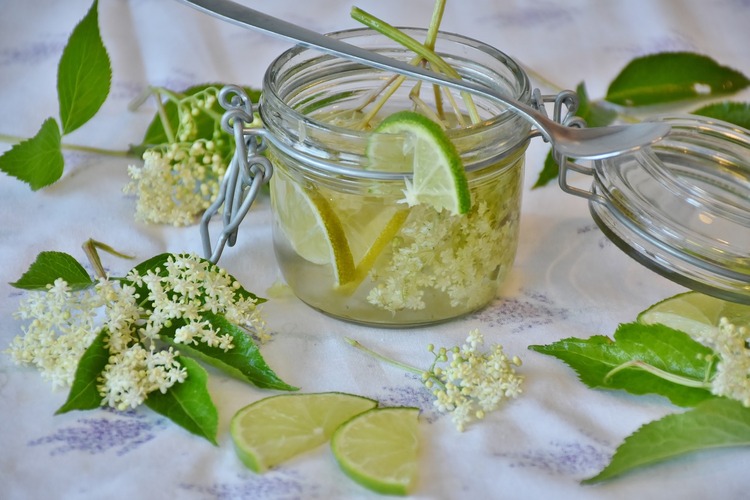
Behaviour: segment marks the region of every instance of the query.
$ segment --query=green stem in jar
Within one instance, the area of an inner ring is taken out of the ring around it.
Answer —
[[[460,78],[460,76],[454,68],[432,50],[426,47],[418,41],[384,21],[354,6],[351,11],[351,16],[356,20],[414,52],[422,59],[430,63],[432,68],[452,78]],[[480,123],[481,119],[472,97],[468,92],[460,92],[463,98],[470,116],[473,123]]]

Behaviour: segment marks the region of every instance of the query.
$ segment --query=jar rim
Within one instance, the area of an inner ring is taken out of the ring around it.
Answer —
[[[595,161],[593,190],[596,195],[590,200],[590,210],[595,221],[610,239],[626,253],[657,273],[688,287],[729,300],[750,303],[750,131],[720,120],[690,115],[659,115],[648,120],[670,123],[672,130],[665,138],[648,148],[621,156]]]
[[[291,123],[356,141],[364,141],[372,131],[342,127],[310,116],[290,105],[280,89],[280,79],[284,78],[285,65],[289,63],[296,57],[309,53],[315,55],[304,62],[306,66],[333,60],[345,69],[358,68],[377,74],[392,74],[387,71],[376,69],[329,55],[316,53],[314,49],[296,46],[285,51],[272,62],[265,73],[260,108],[261,116],[270,132],[267,137],[276,146],[287,154],[309,163],[320,169],[340,174],[379,179],[403,179],[405,173],[366,171],[360,168],[351,168],[322,159],[300,154],[296,147],[296,142],[286,143],[277,137],[277,133],[290,133],[289,128],[274,127],[272,115],[268,108],[282,109]],[[531,136],[529,122],[513,111],[504,110],[486,118],[481,123],[446,130],[448,137],[453,141],[471,138],[475,134],[485,133],[500,127],[508,128],[516,119],[521,126],[512,127],[515,131],[509,146],[500,154],[494,154],[482,161],[465,164],[467,171],[478,170],[525,149]],[[463,44],[502,64],[502,68],[511,76],[504,87],[500,81],[496,85],[513,94],[515,99],[530,103],[532,98],[531,84],[527,74],[517,62],[505,53],[485,43],[463,35],[440,31],[438,41]],[[381,39],[403,53],[414,54],[371,28],[355,28],[333,32],[327,35],[347,40],[355,37],[368,36]],[[414,36],[427,34],[426,28],[400,27],[399,29]]]

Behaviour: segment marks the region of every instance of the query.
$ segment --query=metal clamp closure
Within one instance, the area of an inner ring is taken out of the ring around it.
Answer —
[[[274,171],[269,160],[262,154],[266,147],[264,139],[265,130],[247,127],[254,121],[252,103],[242,88],[229,84],[220,90],[219,95],[219,102],[226,111],[222,118],[222,126],[228,133],[233,134],[236,148],[221,184],[217,198],[203,215],[200,224],[200,230],[205,258],[214,263],[218,262],[225,245],[233,246],[236,242],[238,227],[256,198],[262,185],[268,182]],[[210,219],[222,209],[223,228],[213,251],[209,229]]]
[[[538,88],[532,92],[532,106],[543,114],[547,115],[545,103],[554,103],[552,119],[561,124],[568,126],[582,128],[587,126],[584,119],[575,115],[579,105],[578,95],[573,90],[566,90],[554,95],[542,95]],[[572,185],[568,182],[568,172],[573,171],[590,176],[594,176],[594,169],[573,161],[568,157],[553,148],[552,155],[559,168],[558,180],[560,187],[564,192],[588,199],[599,199],[599,196],[592,191],[579,188]],[[533,134],[541,136],[539,132]]]

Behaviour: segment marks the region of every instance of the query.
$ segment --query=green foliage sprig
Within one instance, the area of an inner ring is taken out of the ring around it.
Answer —
[[[288,391],[297,389],[279,378],[264,360],[252,335],[265,337],[264,324],[257,306],[265,301],[242,287],[236,279],[217,266],[201,258],[188,255],[160,254],[137,265],[122,277],[106,277],[98,257],[91,260],[99,276],[95,280],[75,258],[63,252],[41,252],[28,270],[13,286],[30,292],[16,315],[26,322],[24,333],[13,340],[7,351],[16,362],[35,366],[57,386],[70,387],[68,397],[57,413],[111,406],[120,410],[144,404],[190,431],[216,444],[218,414],[207,388],[207,372],[196,360],[207,363],[238,379],[261,388]],[[116,253],[108,246],[91,241],[86,244],[87,254],[96,254],[97,248]]]
[[[740,72],[720,64],[708,56],[687,52],[664,52],[636,58],[626,65],[611,83],[604,98],[599,100],[592,100],[588,94],[585,83],[581,82],[576,89],[579,99],[579,108],[575,114],[584,119],[589,127],[610,125],[619,118],[628,121],[633,121],[632,111],[656,105],[683,105],[731,95],[750,86],[750,79]],[[750,103],[725,101],[706,105],[693,109],[690,113],[730,122],[750,130]],[[533,187],[541,187],[558,178],[559,168],[550,151],[547,156],[543,167]]]
[[[749,327],[738,317],[733,320],[742,323],[735,325],[723,320],[705,339],[658,323],[646,324],[640,321],[620,325],[612,338],[600,334],[587,339],[568,338],[546,345],[529,345],[531,350],[558,358],[572,368],[584,384],[591,388],[623,390],[635,395],[652,394],[663,396],[676,405],[691,408],[685,412],[671,414],[661,419],[644,425],[625,439],[616,450],[609,464],[596,475],[582,482],[588,484],[612,479],[635,469],[701,450],[746,446],[750,445],[750,381],[747,369],[750,357],[746,342]]]

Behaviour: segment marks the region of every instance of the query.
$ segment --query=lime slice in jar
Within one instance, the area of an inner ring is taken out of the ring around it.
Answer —
[[[272,180],[272,192],[275,199],[276,216],[283,231],[295,252],[303,258],[313,263],[323,265],[329,264],[333,267],[336,283],[340,285],[352,281],[354,274],[354,260],[341,221],[326,198],[312,185],[303,185],[283,175],[275,175]]]
[[[470,210],[471,200],[466,174],[461,158],[453,144],[439,125],[421,114],[410,111],[400,111],[389,116],[379,124],[370,137],[367,145],[368,169],[392,172],[412,172],[412,178],[404,191],[407,203],[411,206],[424,203],[440,211],[446,208],[452,215],[465,214]]]
[[[659,323],[695,336],[702,337],[719,327],[720,318],[725,318],[731,323],[738,327],[745,326],[750,328],[750,306],[731,302],[696,292],[686,292],[666,299],[652,306],[638,315],[638,322],[645,324]]]
[[[335,457],[341,467],[348,476],[367,488],[380,493],[400,495],[407,495],[413,487],[417,477],[419,444],[418,431],[418,409],[407,407],[393,407],[389,408],[376,408],[360,414],[343,424],[335,432],[330,443]]]
[[[310,450],[328,441],[339,426],[356,415],[376,407],[377,401],[345,393],[331,392],[329,393],[295,394],[285,394],[262,399],[239,410],[231,420],[230,432],[238,457],[247,467],[256,472],[262,472],[306,451]]]

